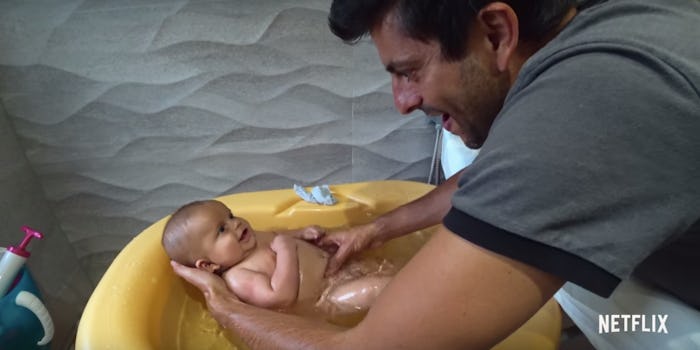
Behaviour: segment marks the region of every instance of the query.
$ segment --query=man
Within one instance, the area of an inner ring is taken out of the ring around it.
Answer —
[[[444,224],[381,294],[363,322],[348,330],[258,309],[239,302],[218,277],[173,264],[176,272],[202,290],[212,314],[225,327],[239,334],[252,348],[471,349],[491,347],[525,322],[567,281],[607,298],[622,281],[639,281],[674,299],[691,322],[700,321],[698,281],[689,269],[700,261],[700,115],[700,70],[697,25],[700,21],[700,3],[694,0],[667,1],[662,4],[631,0],[587,2],[577,7],[577,1],[333,1],[329,23],[334,33],[350,43],[369,32],[392,79],[395,104],[402,114],[419,108],[430,115],[442,115],[448,130],[453,122],[460,126],[466,146],[482,149],[473,164],[424,197],[363,227],[330,235],[324,243],[338,245],[333,270],[350,254],[443,219]],[[692,336],[674,334],[675,345],[692,340]],[[667,331],[674,333],[669,319]]]

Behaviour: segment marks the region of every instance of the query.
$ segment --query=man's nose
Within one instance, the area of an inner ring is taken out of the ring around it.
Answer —
[[[399,78],[394,78],[392,81],[392,88],[395,106],[401,114],[408,114],[422,106],[422,98],[417,89],[407,82]]]

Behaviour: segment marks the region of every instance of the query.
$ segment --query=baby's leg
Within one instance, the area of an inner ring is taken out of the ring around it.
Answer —
[[[351,313],[365,310],[369,308],[381,291],[392,278],[388,276],[367,276],[340,284],[334,287],[327,296],[327,299],[339,313]]]

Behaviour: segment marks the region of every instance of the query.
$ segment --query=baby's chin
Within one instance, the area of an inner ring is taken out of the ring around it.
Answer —
[[[234,266],[223,267],[219,268],[215,273],[216,274],[220,276],[221,276],[231,269],[231,268],[236,265],[232,265]]]

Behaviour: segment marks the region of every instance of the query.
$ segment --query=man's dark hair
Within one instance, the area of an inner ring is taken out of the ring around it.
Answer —
[[[329,17],[329,27],[333,33],[347,43],[355,43],[370,32],[389,13],[394,10],[401,27],[408,36],[421,41],[437,40],[440,44],[443,57],[448,60],[458,60],[466,56],[466,42],[468,26],[481,8],[494,0],[334,0],[331,6]],[[561,20],[569,8],[576,5],[581,0],[501,0],[513,8],[519,20],[520,41],[534,41],[542,38],[552,30]]]

